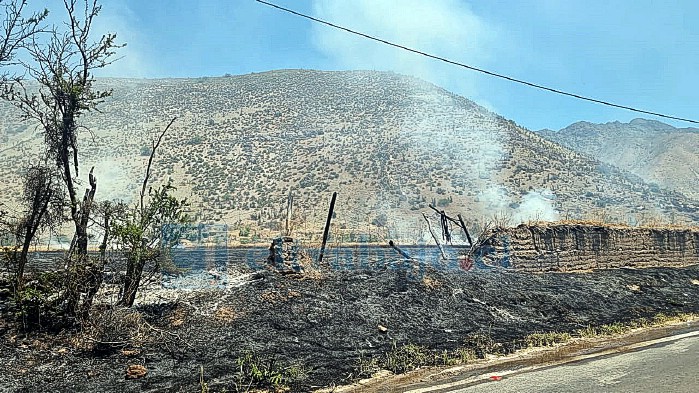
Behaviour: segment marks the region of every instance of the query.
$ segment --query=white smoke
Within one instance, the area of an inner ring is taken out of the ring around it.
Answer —
[[[119,59],[107,67],[95,71],[96,76],[136,78],[156,77],[159,73],[148,59],[148,54],[151,49],[148,48],[148,37],[144,36],[134,23],[138,18],[125,2],[107,2],[103,7],[99,15],[95,20],[94,31],[94,37],[98,37],[109,33],[117,35],[116,44],[127,44],[124,47],[117,49],[114,59]]]
[[[477,198],[483,212],[488,213],[487,215],[499,214],[508,211],[511,201],[507,194],[507,190],[502,186],[492,186],[480,192]]]
[[[554,202],[557,197],[550,189],[539,189],[530,191],[518,199],[510,196],[507,190],[504,186],[493,186],[481,192],[478,196],[478,200],[482,214],[487,219],[496,216],[509,218],[509,224],[514,225],[531,221],[555,221],[559,219],[559,212],[555,209]]]
[[[313,4],[314,14],[319,17],[367,34],[444,57],[472,64],[483,64],[490,60],[497,36],[496,29],[489,25],[463,2],[455,0],[358,0],[349,2],[341,0],[315,0]],[[445,86],[478,101],[478,91],[473,74],[463,69],[415,54],[321,25],[313,25],[312,38],[316,46],[331,59],[335,66],[341,68],[387,70],[422,78],[441,86]]]
[[[559,217],[559,213],[555,208],[553,203],[556,197],[554,193],[547,189],[531,191],[524,195],[519,206],[515,211],[514,220],[518,223],[529,221],[556,221]]]

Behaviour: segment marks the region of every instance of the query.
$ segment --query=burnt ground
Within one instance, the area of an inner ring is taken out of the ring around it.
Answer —
[[[267,272],[251,274],[227,289],[168,293],[142,303],[133,310],[113,310],[97,306],[94,322],[78,330],[55,333],[19,333],[10,319],[11,305],[7,297],[0,299],[3,318],[0,322],[0,392],[46,392],[67,391],[82,392],[201,391],[201,369],[210,391],[234,391],[237,360],[247,353],[274,359],[279,365],[294,366],[304,371],[291,391],[309,391],[316,387],[344,384],[358,377],[359,359],[377,358],[402,344],[418,344],[434,350],[453,350],[463,346],[468,337],[487,336],[506,350],[516,348],[515,342],[534,332],[572,332],[585,327],[652,317],[660,313],[699,312],[699,265],[683,268],[615,269],[580,273],[527,274],[504,270],[444,273],[432,272],[417,279],[396,270],[376,271],[328,272],[318,277],[301,279]],[[125,379],[128,365],[143,365],[148,373],[139,379]]]

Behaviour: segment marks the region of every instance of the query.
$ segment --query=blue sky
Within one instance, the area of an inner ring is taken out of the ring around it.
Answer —
[[[626,105],[693,119],[699,118],[699,24],[695,23],[699,12],[697,0],[658,1],[648,0],[538,0],[272,0],[278,4],[342,25],[475,66],[568,91]],[[119,53],[124,57],[101,75],[125,77],[191,77],[239,74],[285,68],[301,68],[331,70],[358,69],[388,70],[417,76],[464,96],[530,129],[550,128],[557,129],[579,120],[597,122],[628,121],[641,115],[546,93],[443,64],[325,27],[276,10],[251,0],[104,0],[98,28],[102,31],[114,31],[127,46]],[[63,11],[55,0],[45,2],[57,17]],[[686,128],[687,123],[669,122]]]

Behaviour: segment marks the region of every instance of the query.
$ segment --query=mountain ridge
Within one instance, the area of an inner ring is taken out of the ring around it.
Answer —
[[[699,199],[699,174],[694,170],[699,164],[699,129],[691,127],[680,128],[655,120],[637,118],[628,123],[614,122],[599,124],[588,122],[576,122],[558,131],[545,130],[536,131],[541,135],[562,145],[619,168],[631,172],[646,181],[668,189],[680,192],[693,199]]]

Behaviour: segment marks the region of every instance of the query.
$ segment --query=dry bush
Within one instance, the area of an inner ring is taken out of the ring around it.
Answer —
[[[73,343],[76,347],[100,353],[111,353],[129,348],[139,348],[149,345],[156,345],[170,351],[175,351],[184,345],[189,345],[177,333],[153,326],[146,320],[141,312],[130,308],[107,308],[95,309],[88,320],[83,321],[81,333],[75,336]]]
[[[311,267],[306,270],[305,270],[303,274],[298,276],[293,276],[293,278],[297,278],[301,280],[320,280],[325,279],[326,275],[323,270],[312,267]]]
[[[171,327],[177,327],[183,325],[189,314],[188,310],[180,304],[177,304],[171,315],[167,318]]]
[[[285,293],[283,292],[271,290],[272,291],[267,291],[261,294],[260,297],[262,301],[267,302],[273,304],[281,302],[285,302],[295,297],[299,297],[303,296],[298,292],[293,290],[286,290]]]
[[[149,338],[150,327],[144,319],[140,312],[127,308],[99,309],[94,311],[90,319],[83,323],[83,329],[80,335],[76,336],[76,345],[81,348],[98,352],[111,352],[128,347],[141,347]]]

